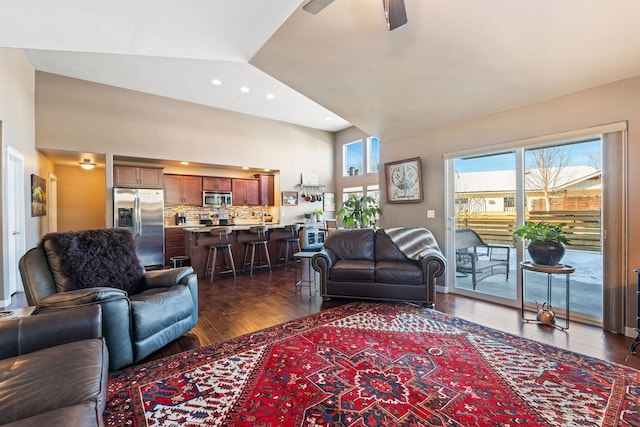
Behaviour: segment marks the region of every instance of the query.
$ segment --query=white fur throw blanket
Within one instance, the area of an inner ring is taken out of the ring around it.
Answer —
[[[435,249],[440,251],[437,243],[434,237],[430,231],[424,228],[412,227],[401,227],[397,228],[385,228],[384,231],[396,245],[404,255],[413,260],[419,260],[425,253],[433,251]]]

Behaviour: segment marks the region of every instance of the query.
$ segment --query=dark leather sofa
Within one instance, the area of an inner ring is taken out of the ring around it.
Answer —
[[[29,250],[18,262],[28,304],[36,307],[36,312],[41,313],[84,305],[96,304],[102,306],[103,330],[110,356],[109,370],[113,371],[141,361],[150,354],[189,331],[198,323],[198,286],[197,277],[190,266],[167,270],[145,271],[140,266],[131,234],[126,229],[111,228],[76,232],[54,233],[46,235],[38,246]],[[66,272],[61,266],[68,256],[64,253],[58,253],[48,246],[53,237],[60,236],[71,240],[71,246],[83,249],[73,275]],[[62,287],[73,278],[80,289],[66,290]],[[122,284],[126,280],[136,285],[133,289],[124,290]],[[123,267],[127,262],[140,270],[132,273]]]
[[[445,272],[445,258],[437,247],[420,249],[420,256],[415,260],[406,256],[383,229],[358,229],[333,232],[327,237],[323,249],[312,257],[312,266],[320,275],[320,293],[324,299],[337,297],[416,302],[432,307],[435,303],[435,280]]]
[[[75,426],[82,427],[103,425],[102,415],[105,407],[108,369],[108,351],[102,335],[100,306],[95,305],[14,319],[0,321],[0,424],[14,427],[41,426]]]

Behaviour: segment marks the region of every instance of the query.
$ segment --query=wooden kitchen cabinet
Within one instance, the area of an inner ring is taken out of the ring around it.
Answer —
[[[163,189],[163,168],[138,167],[134,166],[114,165],[114,187],[137,188],[142,188]]]
[[[203,177],[203,191],[232,191],[232,182],[231,178],[217,177]]]
[[[184,228],[180,227],[178,228],[165,228],[165,266],[170,266],[170,258],[178,256],[185,256],[185,237]]]
[[[259,181],[255,179],[232,179],[232,191],[233,205],[238,206],[242,205],[251,206],[260,206],[260,188]]]
[[[203,184],[202,177],[198,176],[178,175],[167,175],[164,176],[165,198],[165,206],[187,205],[188,206],[202,206],[202,192]]]
[[[274,189],[274,175],[266,175],[260,174],[255,176],[259,182],[259,189],[260,193],[259,195],[260,205],[265,206],[275,206]]]

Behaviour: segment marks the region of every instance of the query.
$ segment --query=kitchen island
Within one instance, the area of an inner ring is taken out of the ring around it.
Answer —
[[[210,229],[216,226],[199,226],[197,227],[184,227],[185,249],[185,255],[190,257],[192,266],[200,279],[206,276],[206,267],[210,244],[217,242],[217,237],[211,234]],[[254,240],[257,236],[249,231],[252,225],[247,224],[245,225],[229,225],[233,232],[230,236],[234,261],[237,271],[241,273],[243,266],[243,262],[245,250],[245,242]],[[289,235],[285,228],[284,224],[274,223],[265,223],[268,229],[268,250],[272,266],[278,265],[279,239],[289,237]],[[222,257],[218,257],[218,263],[223,264]]]

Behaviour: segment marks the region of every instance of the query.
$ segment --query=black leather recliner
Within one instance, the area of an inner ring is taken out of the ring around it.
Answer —
[[[119,228],[104,229],[52,234],[45,236],[38,246],[30,250],[20,259],[19,266],[28,304],[36,307],[36,313],[83,305],[98,304],[102,306],[102,326],[109,353],[109,370],[116,370],[138,362],[190,330],[198,323],[198,282],[192,268],[186,267],[167,270],[147,271],[140,270],[140,277],[135,279],[135,288],[128,291],[121,288],[119,281],[132,281],[126,271],[120,272],[116,260],[134,260],[139,264],[135,248],[135,241],[127,230]],[[70,247],[82,249],[87,256],[75,262],[78,271],[73,274],[61,267],[65,260],[65,253],[57,253],[50,248],[50,236],[61,236],[72,242]],[[84,272],[105,275],[98,280],[103,286],[92,287],[95,283],[82,283],[81,277]],[[65,283],[74,282],[81,289],[64,290]],[[116,245],[124,240],[124,245]]]

